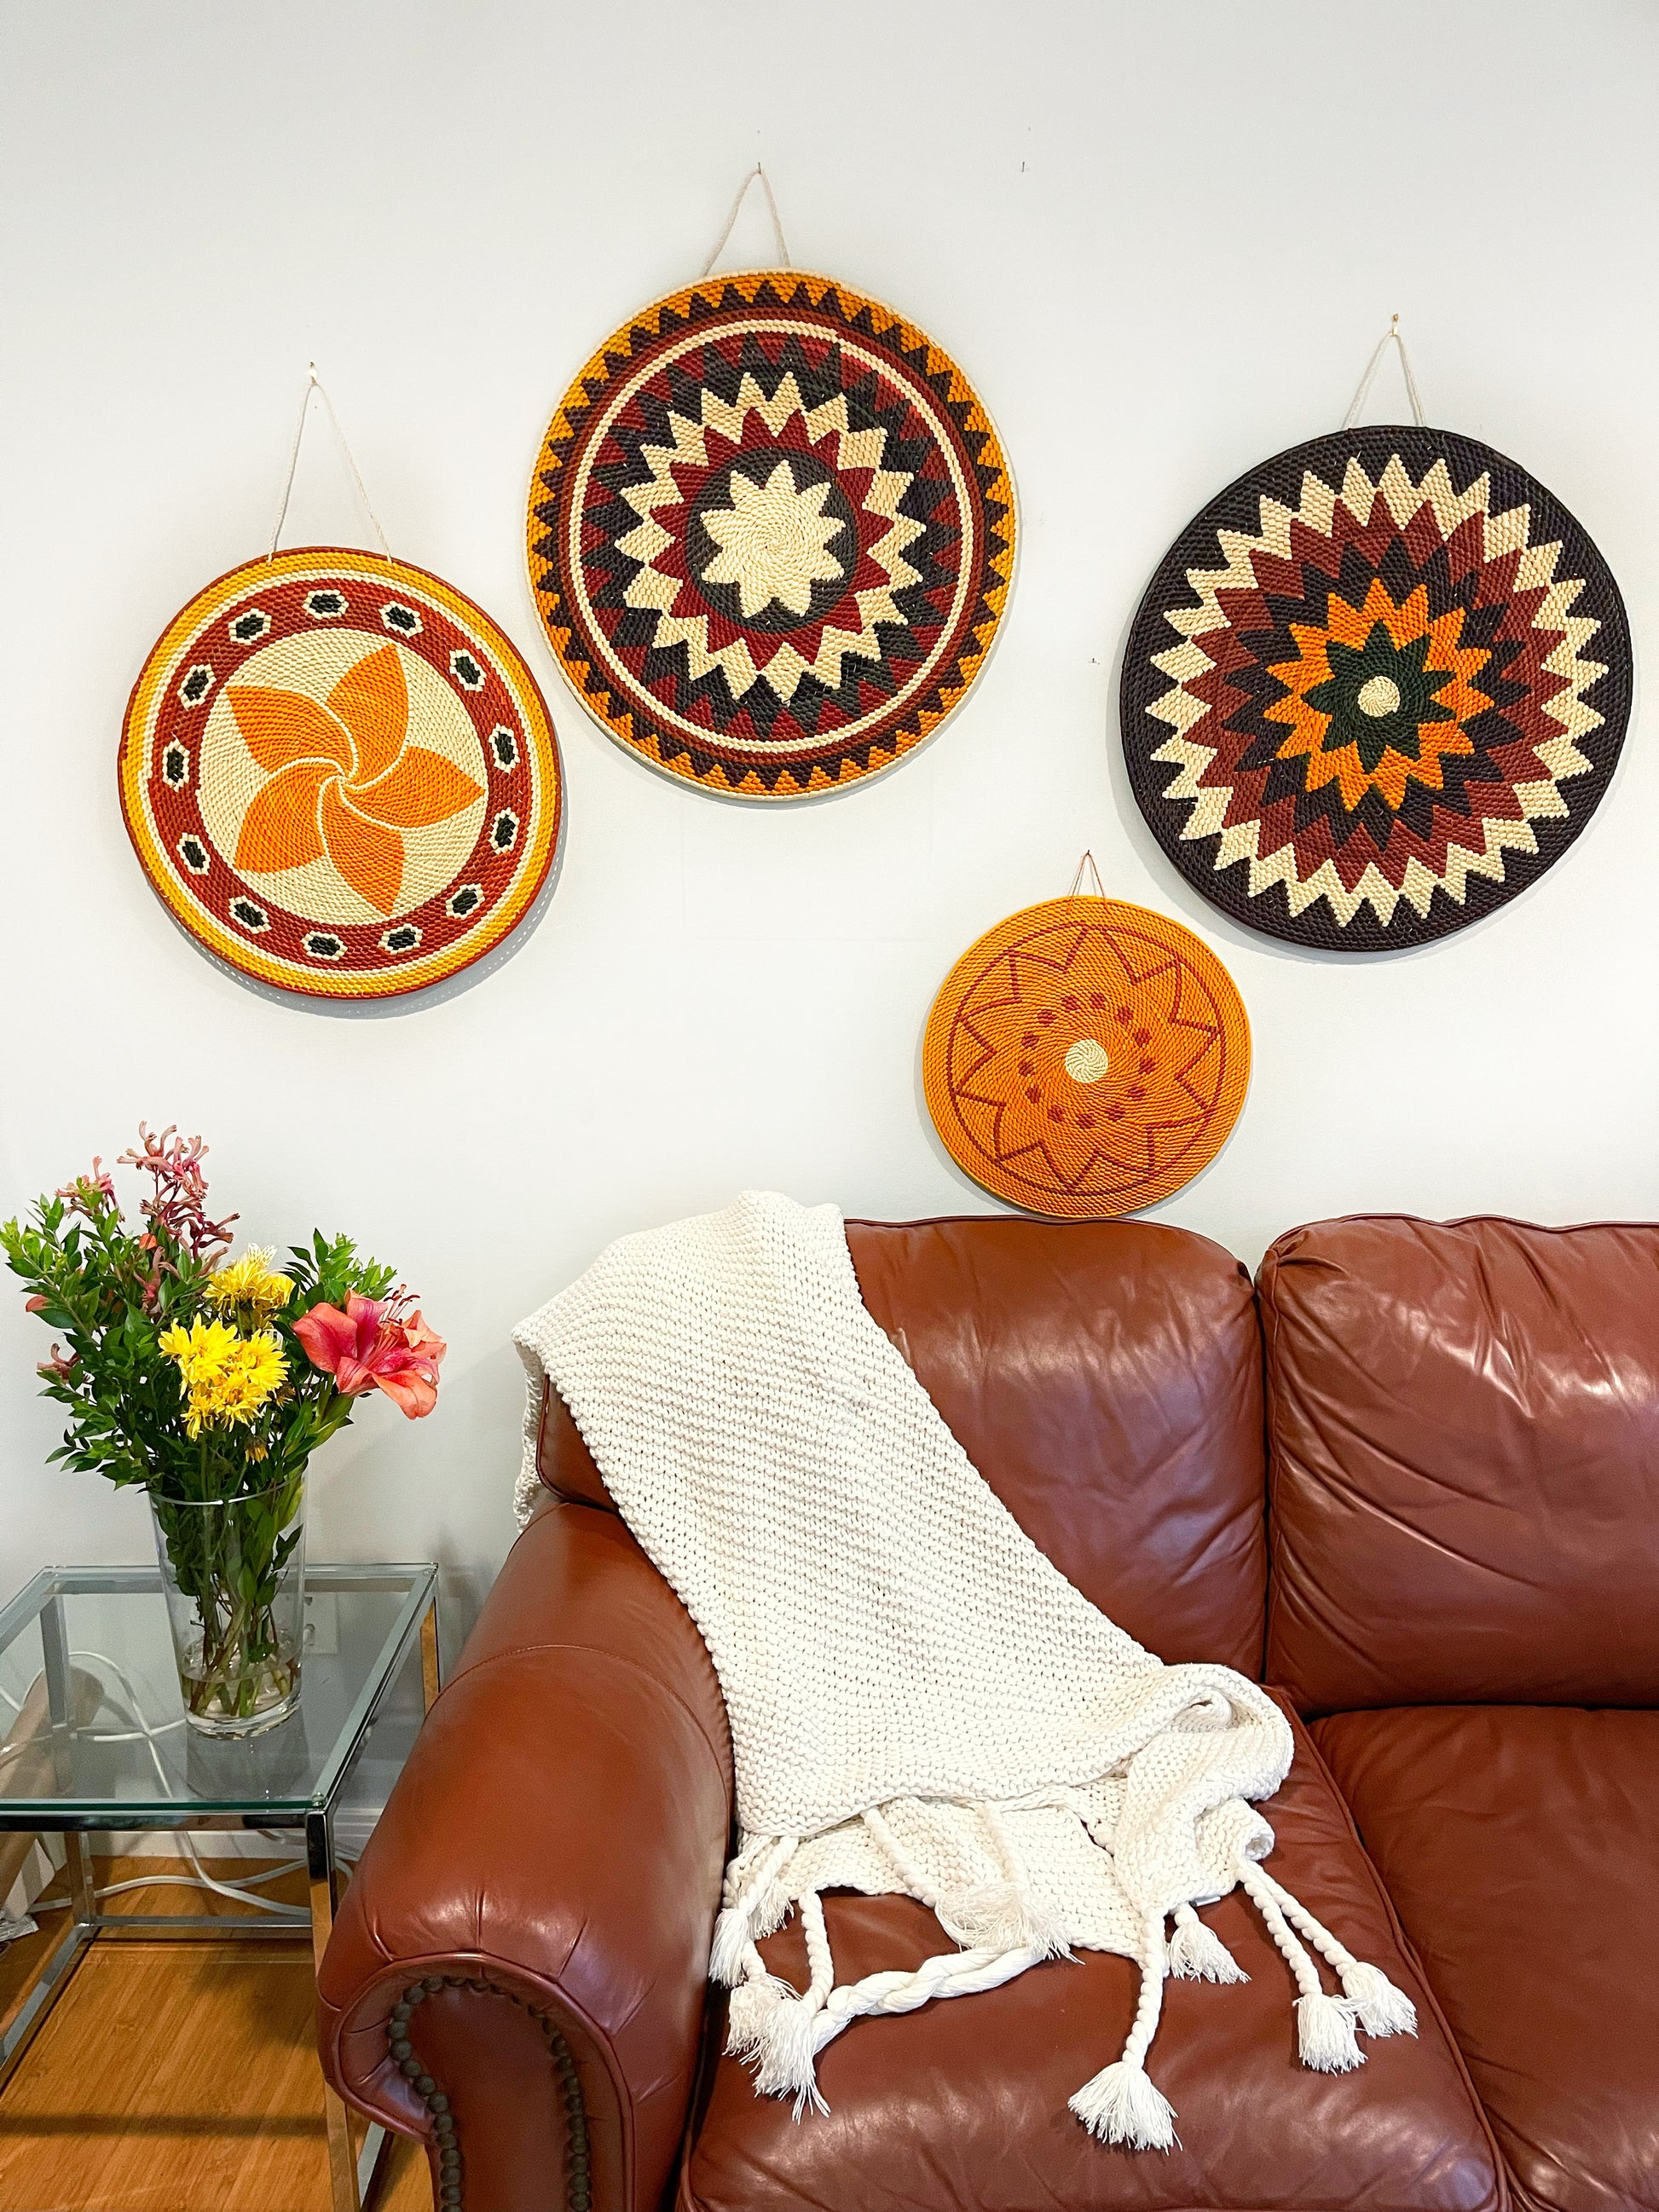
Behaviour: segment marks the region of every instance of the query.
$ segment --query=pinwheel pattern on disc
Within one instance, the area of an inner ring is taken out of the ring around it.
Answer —
[[[178,920],[219,959],[258,981],[296,993],[340,999],[398,995],[442,981],[488,953],[526,916],[546,880],[556,850],[562,802],[557,744],[542,697],[516,650],[477,605],[423,569],[327,546],[253,561],[216,580],[186,606],[153,649],[128,703],[118,770],[127,830],[154,887]]]
[[[607,342],[568,392],[548,430],[531,488],[527,538],[532,584],[551,641],[576,693],[604,729],[660,769],[725,794],[764,801],[811,796],[881,772],[923,740],[958,705],[988,655],[1006,599],[1015,551],[1013,490],[994,431],[960,370],[923,335],[884,307],[821,276],[770,271],[711,278],[655,303]]]
[[[1324,949],[1370,951],[1418,944],[1457,930],[1516,896],[1562,854],[1597,805],[1612,775],[1631,710],[1631,648],[1624,604],[1604,562],[1583,528],[1542,486],[1490,447],[1430,428],[1382,428],[1349,431],[1292,449],[1243,477],[1200,515],[1164,560],[1136,616],[1121,690],[1123,739],[1136,800],[1167,854],[1196,889],[1240,921],[1281,938]]]
[[[1236,1122],[1248,1085],[1250,1054],[1249,1022],[1233,979],[1211,950],[1182,925],[1148,909],[1103,898],[1073,896],[1025,908],[996,925],[963,954],[935,997],[923,1047],[924,1089],[939,1136],[957,1164],[988,1190],[1024,1210],[1065,1218],[1102,1218],[1140,1210],[1177,1191],[1215,1157]]]

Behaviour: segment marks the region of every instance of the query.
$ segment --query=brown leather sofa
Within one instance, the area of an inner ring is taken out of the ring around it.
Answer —
[[[319,2006],[325,2066],[348,2100],[428,2143],[440,2203],[477,2212],[1485,2212],[1510,2200],[1551,2212],[1655,2212],[1659,2179],[1659,1227],[1547,1230],[1490,1218],[1443,1224],[1389,1216],[1316,1224],[1279,1239],[1256,1283],[1214,1243],[1170,1227],[987,1218],[848,1227],[864,1296],[980,1468],[1030,1533],[1092,1600],[1166,1660],[1219,1659],[1277,1685],[1297,1732],[1293,1771],[1268,1808],[1286,1887],[1416,1998],[1419,2035],[1369,2044],[1363,2071],[1334,2079],[1298,2067],[1285,1968],[1237,1894],[1206,1916],[1252,1978],[1238,1988],[1172,1983],[1151,2069],[1176,2107],[1184,2147],[1164,2156],[1104,2148],[1066,2114],[1066,2096],[1121,2046],[1135,1999],[1135,1969],[1115,1955],[1050,1964],[992,1992],[858,2025],[820,2059],[830,2113],[799,2123],[724,2056],[704,1971],[732,1816],[730,1753],[716,1678],[690,1619],[628,1534],[558,1400],[544,1408],[539,1463],[553,1501],[516,1545],[361,1862],[322,1967]],[[909,1899],[831,1896],[825,1909],[843,1978],[949,1948],[932,1916]],[[777,1970],[805,1981],[804,1952],[792,1928],[766,1947]]]

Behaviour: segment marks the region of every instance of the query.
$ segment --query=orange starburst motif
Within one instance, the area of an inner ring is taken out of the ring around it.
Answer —
[[[960,1109],[997,1162],[1063,1190],[1114,1188],[1162,1174],[1203,1129],[1213,1109],[1223,1042],[1214,1006],[1195,976],[1170,951],[1142,940],[1126,948],[1103,933],[1083,930],[1021,947],[1001,969],[1012,990],[978,994],[963,1015],[963,1065],[956,1091]]]
[[[483,789],[442,753],[409,741],[409,690],[397,647],[389,645],[368,653],[337,683],[322,706],[305,694],[283,689],[230,685],[227,694],[240,733],[254,759],[269,775],[242,818],[234,855],[235,867],[257,874],[293,869],[326,856],[348,885],[380,914],[388,916],[398,906],[404,872],[404,831],[431,827],[447,820],[481,797]]]
[[[1264,710],[1265,719],[1288,726],[1279,757],[1306,757],[1306,786],[1310,791],[1336,780],[1344,805],[1352,812],[1373,789],[1396,811],[1412,781],[1437,791],[1444,787],[1441,761],[1448,755],[1472,755],[1475,747],[1464,725],[1494,703],[1473,681],[1492,656],[1486,649],[1460,645],[1465,616],[1461,607],[1431,618],[1426,588],[1420,585],[1400,604],[1375,576],[1358,608],[1331,593],[1323,625],[1291,624],[1298,658],[1269,666],[1285,692]]]

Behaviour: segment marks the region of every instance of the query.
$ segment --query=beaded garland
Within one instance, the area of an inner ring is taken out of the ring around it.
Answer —
[[[708,278],[648,306],[605,343],[574,381],[551,420],[531,484],[527,532],[531,582],[550,639],[579,699],[605,730],[658,769],[723,794],[763,801],[813,796],[880,773],[927,737],[959,704],[990,651],[1012,575],[1016,530],[1012,482],[989,417],[957,368],[929,338],[883,306],[824,277],[776,270]]]
[[[1200,513],[1160,565],[1133,625],[1121,684],[1123,741],[1134,796],[1168,857],[1203,896],[1250,927],[1322,950],[1371,951],[1419,944],[1459,929],[1511,899],[1559,859],[1598,804],[1612,776],[1631,710],[1632,665],[1627,619],[1618,588],[1590,538],[1547,489],[1491,447],[1432,428],[1399,427],[1352,429],[1296,447],[1248,472]]]
[[[1237,1119],[1249,1081],[1250,1048],[1248,1018],[1235,983],[1218,957],[1190,930],[1144,907],[1075,894],[1028,908],[1003,920],[961,956],[935,998],[924,1036],[925,1097],[939,1137],[957,1164],[994,1194],[1032,1212],[1069,1218],[1103,1218],[1140,1210],[1179,1190],[1216,1156]]]
[[[344,1000],[416,991],[451,976],[497,946],[533,905],[556,852],[563,801],[557,743],[544,700],[518,653],[483,611],[441,580],[409,564],[337,547],[313,547],[248,562],[190,601],[152,650],[130,698],[121,742],[118,780],[127,830],[152,885],[185,928],[230,968],[287,991]]]

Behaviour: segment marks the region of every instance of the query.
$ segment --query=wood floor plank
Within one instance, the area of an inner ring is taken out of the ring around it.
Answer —
[[[307,1940],[125,1939],[93,1944],[0,2098],[0,2212],[329,2212],[328,2172],[320,2081],[313,2039],[313,1981]],[[374,2212],[426,2212],[432,2197],[419,2147],[396,2138],[383,2159]],[[201,1910],[203,1900],[178,1889],[134,1892],[119,1903],[163,1911]],[[0,1959],[0,2011],[15,2000],[20,1970],[9,1953]],[[98,1863],[99,1881],[124,1878],[121,1862]]]

